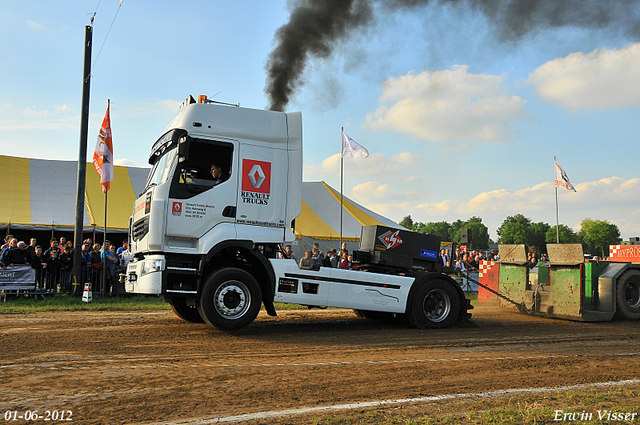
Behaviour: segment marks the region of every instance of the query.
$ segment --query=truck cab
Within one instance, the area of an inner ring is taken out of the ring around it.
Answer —
[[[169,303],[178,304],[185,310],[192,313],[205,276],[222,264],[236,264],[256,275],[263,294],[272,296],[274,283],[264,254],[275,252],[277,245],[295,240],[292,224],[301,209],[302,153],[302,117],[300,112],[286,113],[250,109],[210,102],[201,97],[198,103],[190,96],[153,146],[149,159],[152,168],[143,191],[135,202],[131,219],[131,251],[136,260],[128,266],[125,287],[128,293],[149,294],[162,294]]]

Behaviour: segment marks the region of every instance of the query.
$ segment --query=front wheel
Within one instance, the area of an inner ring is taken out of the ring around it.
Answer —
[[[189,322],[196,323],[204,323],[204,319],[200,315],[196,306],[191,306],[187,305],[185,298],[173,298],[169,303],[173,312],[179,317],[184,320]]]
[[[428,328],[445,328],[453,326],[457,319],[461,308],[458,294],[452,283],[439,279],[424,282],[414,293],[410,299],[405,316],[411,326],[417,328],[423,329]]]
[[[219,269],[209,276],[205,283],[198,305],[198,311],[201,317],[208,323],[222,330],[236,330],[248,326],[257,316],[261,307],[262,297],[260,286],[252,275],[242,269],[234,268]]]
[[[616,318],[630,320],[640,319],[640,271],[636,270],[627,270],[618,280],[616,286]]]

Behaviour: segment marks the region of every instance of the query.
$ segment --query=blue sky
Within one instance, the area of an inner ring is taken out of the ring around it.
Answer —
[[[606,219],[619,225],[623,239],[640,235],[640,48],[640,37],[613,25],[597,28],[566,27],[535,30],[518,40],[502,40],[492,22],[473,9],[436,4],[397,11],[377,6],[373,21],[338,43],[330,58],[310,61],[303,75],[304,84],[297,91],[286,110],[303,112],[306,181],[322,180],[339,189],[340,127],[372,153],[370,158],[345,159],[345,194],[397,222],[410,213],[415,221],[465,220],[473,215],[482,217],[493,239],[505,216],[521,213],[533,220],[555,224],[554,154],[578,192],[559,191],[560,222],[576,228],[583,218]],[[92,150],[107,103],[110,98],[116,163],[144,166],[153,143],[186,95],[206,94],[218,100],[263,109],[270,103],[264,92],[266,59],[275,46],[274,33],[289,20],[288,1],[220,1],[144,2],[124,0],[106,42],[105,37],[119,6],[118,0],[52,1],[0,1],[0,154],[25,157],[77,160],[80,119],[84,27],[95,13],[88,151]],[[640,16],[640,5],[630,13]]]

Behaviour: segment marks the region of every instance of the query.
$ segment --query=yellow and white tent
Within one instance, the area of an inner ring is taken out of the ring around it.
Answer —
[[[75,225],[77,174],[77,161],[46,160],[4,156],[0,155],[0,170],[2,170],[2,200],[0,204],[0,227],[8,227],[22,229],[44,230],[54,228],[61,230],[73,230]],[[134,201],[143,189],[150,168],[136,167],[114,166],[114,181],[108,194],[107,228],[111,231],[127,232]],[[104,199],[98,175],[95,171],[92,163],[87,163],[84,224],[85,230],[95,227],[100,230],[104,225]]]
[[[296,219],[295,231],[298,238],[308,237],[323,240],[340,240],[340,193],[324,182],[303,182],[303,190],[302,211],[300,216]],[[362,225],[381,225],[396,228],[401,228],[398,224],[358,204],[344,195],[343,200],[342,239],[348,241],[359,241]]]
[[[47,230],[52,228],[69,231],[75,227],[75,214],[77,167],[77,161],[47,160],[4,156],[0,155],[0,170],[3,170],[0,209],[0,229],[9,226],[18,229]],[[303,182],[302,214],[296,219],[295,229],[298,240],[302,241],[300,250],[320,240],[323,251],[337,245],[340,238],[340,193],[323,182]],[[127,232],[134,201],[143,190],[149,171],[149,167],[114,166],[114,180],[108,195],[108,216],[107,227],[110,232]],[[359,240],[362,226],[376,224],[400,229],[398,224],[344,197],[343,230],[343,240],[348,241],[352,250]],[[102,229],[104,222],[104,198],[98,176],[91,163],[87,163],[84,224],[85,230]]]
[[[293,246],[294,253],[298,259],[303,255],[304,250],[311,249],[314,243],[318,242],[321,251],[325,252],[332,248],[339,249],[340,231],[340,193],[324,182],[303,182],[303,189],[302,212],[295,222],[295,230],[297,239]],[[357,248],[361,233],[362,225],[381,225],[389,227],[403,229],[400,225],[358,204],[347,197],[343,197],[342,234],[342,239],[347,242],[347,248],[351,251]]]

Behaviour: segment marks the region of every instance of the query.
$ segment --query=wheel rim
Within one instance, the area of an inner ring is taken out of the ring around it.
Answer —
[[[214,296],[214,305],[217,312],[224,317],[232,320],[242,317],[249,309],[251,302],[251,295],[249,290],[245,284],[236,280],[228,281],[219,286]]]
[[[632,282],[627,281],[625,287],[624,299],[629,308],[640,308],[640,281],[630,281]]]
[[[439,289],[434,289],[428,293],[423,302],[423,308],[425,316],[432,322],[440,322],[444,320],[448,317],[451,310],[451,301],[447,293]]]

